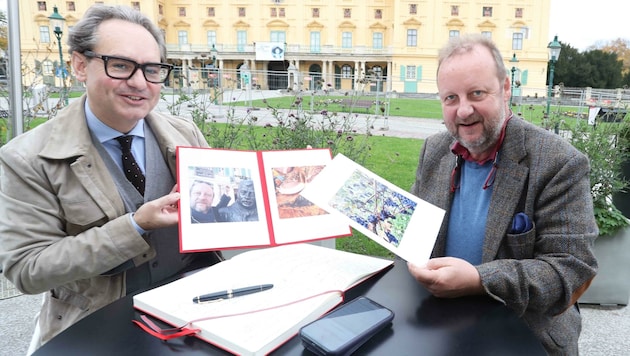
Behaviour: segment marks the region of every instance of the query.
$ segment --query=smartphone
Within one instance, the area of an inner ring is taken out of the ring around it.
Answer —
[[[392,311],[385,307],[366,297],[359,297],[342,305],[314,321],[301,328],[299,334],[305,348],[317,355],[334,356],[344,356],[349,355],[356,350],[374,335],[386,327],[391,325],[394,315]]]

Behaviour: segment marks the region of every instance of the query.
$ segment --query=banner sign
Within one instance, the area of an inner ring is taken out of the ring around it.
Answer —
[[[285,44],[282,42],[255,42],[256,60],[258,61],[260,60],[265,61],[284,61]]]

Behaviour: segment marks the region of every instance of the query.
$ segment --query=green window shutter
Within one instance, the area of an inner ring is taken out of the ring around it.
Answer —
[[[422,66],[418,66],[417,68],[417,72],[416,77],[417,81],[421,81],[422,79]]]
[[[523,86],[527,84],[528,76],[528,70],[525,70],[521,72],[521,85]]]
[[[400,67],[400,80],[404,82],[406,79],[406,66],[402,65]]]

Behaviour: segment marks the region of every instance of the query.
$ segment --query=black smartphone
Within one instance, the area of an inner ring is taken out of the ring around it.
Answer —
[[[299,334],[304,347],[317,355],[334,356],[342,356],[349,355],[356,350],[374,335],[384,328],[391,325],[394,315],[392,311],[385,307],[366,297],[359,297],[342,305],[314,321],[301,328]]]

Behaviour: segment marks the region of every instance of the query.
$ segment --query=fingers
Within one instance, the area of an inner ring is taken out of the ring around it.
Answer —
[[[144,204],[136,211],[133,217],[137,224],[143,229],[148,230],[170,226],[177,224],[178,220],[178,204],[180,197],[180,193],[174,192]]]

